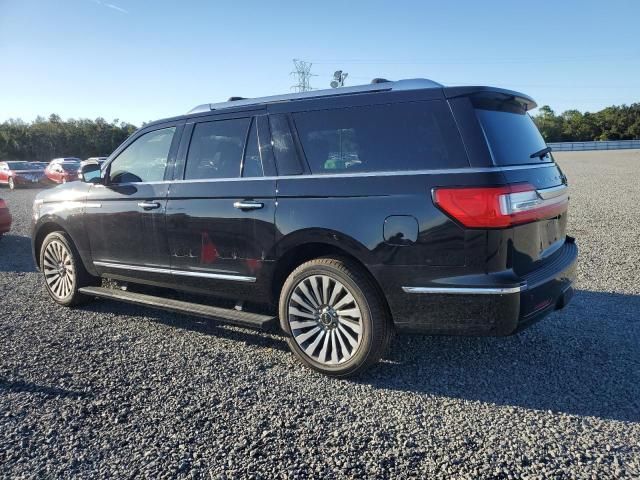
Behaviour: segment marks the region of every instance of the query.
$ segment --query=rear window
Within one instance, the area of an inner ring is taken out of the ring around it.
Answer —
[[[60,164],[63,169],[64,170],[68,172],[74,171],[78,169],[80,166],[80,162],[65,162]]]
[[[33,167],[27,162],[7,162],[9,169],[16,170],[27,170]]]
[[[472,99],[477,117],[482,128],[495,164],[501,166],[526,164],[546,162],[553,162],[551,154],[531,157],[534,153],[539,152],[546,147],[545,141],[531,118],[524,108],[522,104],[511,98],[478,98]]]
[[[452,168],[467,167],[468,163],[457,129],[447,105],[439,101],[388,104],[304,112],[292,114],[311,171],[316,174],[347,173]]]

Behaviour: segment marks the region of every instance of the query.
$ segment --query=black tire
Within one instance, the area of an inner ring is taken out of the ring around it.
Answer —
[[[324,257],[309,261],[297,267],[287,278],[281,291],[279,302],[279,313],[281,328],[286,333],[288,346],[294,354],[304,365],[329,376],[340,377],[354,376],[380,360],[388,346],[393,330],[384,299],[367,272],[360,266],[347,258],[333,257]],[[353,347],[354,336],[357,345]]]
[[[46,289],[50,297],[59,304],[70,307],[88,302],[92,297],[84,295],[77,290],[83,287],[100,285],[100,279],[91,275],[87,272],[79,255],[73,243],[63,231],[55,231],[46,236],[40,248],[40,266],[44,276]],[[55,263],[59,272],[64,268],[65,273],[58,273],[56,278],[55,268],[50,267]],[[64,288],[59,285],[64,282]]]
[[[16,186],[13,177],[9,177],[8,181],[8,185],[10,189],[11,190],[15,190]]]

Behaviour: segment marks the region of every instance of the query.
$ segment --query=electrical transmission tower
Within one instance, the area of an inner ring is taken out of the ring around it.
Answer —
[[[312,63],[297,59],[293,59],[295,71],[291,72],[291,75],[295,75],[297,77],[298,83],[290,87],[298,92],[303,92],[308,91],[313,89],[310,85],[310,77],[315,75],[311,74]]]

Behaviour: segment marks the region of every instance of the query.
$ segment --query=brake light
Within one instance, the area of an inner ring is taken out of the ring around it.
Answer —
[[[569,197],[565,186],[549,195],[541,195],[530,183],[497,187],[474,187],[436,188],[433,192],[433,201],[436,206],[466,227],[473,228],[503,228],[553,217],[558,215],[567,209]]]
[[[0,199],[0,209],[6,209],[7,207],[6,202],[2,199]]]

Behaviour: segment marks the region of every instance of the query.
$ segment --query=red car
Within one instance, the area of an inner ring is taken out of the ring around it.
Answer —
[[[37,185],[44,179],[44,172],[40,169],[36,168],[28,162],[24,161],[4,161],[0,163],[0,184],[7,184],[11,190],[21,186]]]
[[[46,177],[51,181],[55,183],[68,183],[66,182],[77,180],[77,172],[80,167],[81,160],[79,158],[71,157],[65,157],[63,158],[56,158],[51,161],[45,170]]]
[[[0,198],[0,237],[5,233],[9,232],[10,228],[11,228],[12,218],[10,214],[9,210],[4,200]]]

